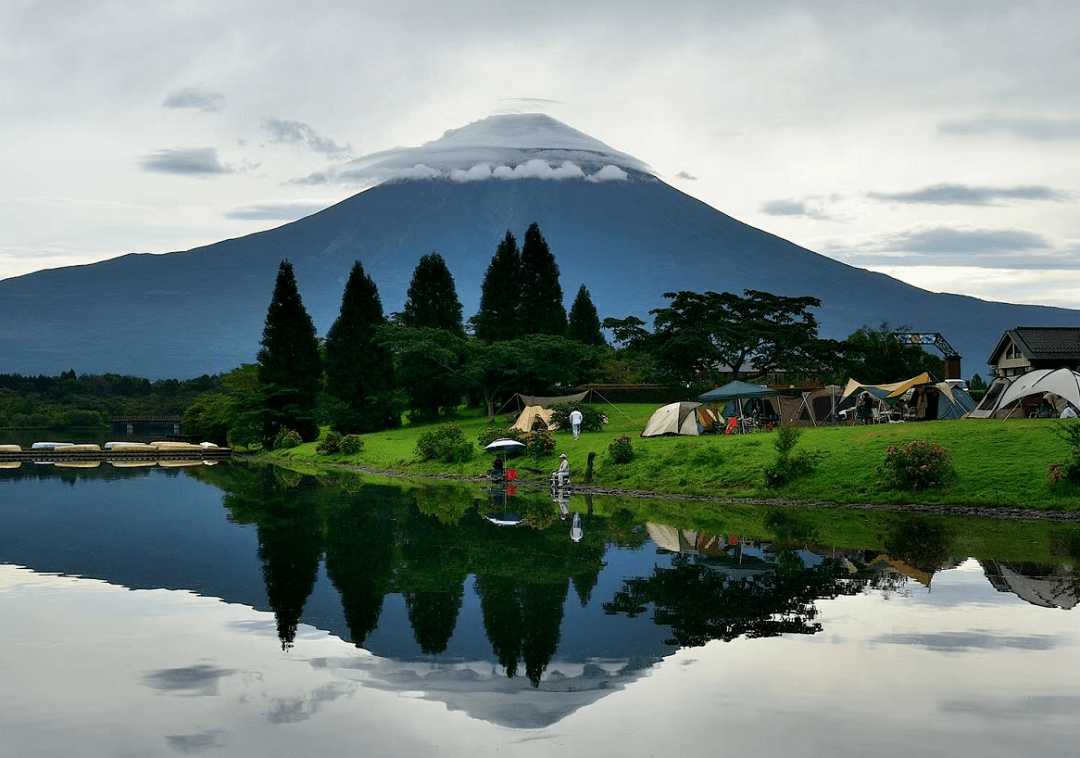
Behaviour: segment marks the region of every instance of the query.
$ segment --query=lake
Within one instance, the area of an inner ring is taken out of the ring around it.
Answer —
[[[930,517],[830,509],[713,506],[706,515],[686,503],[573,496],[559,501],[543,490],[512,493],[475,484],[424,483],[338,474],[310,477],[277,468],[232,462],[215,465],[70,468],[36,463],[0,469],[0,756],[78,756],[513,755],[649,756],[699,752],[764,756],[1075,756],[1080,750],[1080,571],[1080,525]]]

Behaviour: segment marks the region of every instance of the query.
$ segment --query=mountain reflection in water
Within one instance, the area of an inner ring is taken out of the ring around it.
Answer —
[[[547,725],[632,681],[675,650],[735,639],[820,634],[819,602],[868,592],[905,593],[932,585],[935,574],[959,565],[957,520],[876,514],[865,547],[831,544],[815,514],[797,509],[733,511],[731,531],[684,528],[645,521],[624,506],[575,495],[561,508],[543,492],[522,492],[510,498],[522,526],[496,527],[484,514],[511,506],[480,487],[373,484],[348,475],[304,476],[276,467],[233,464],[177,470],[100,467],[84,471],[32,465],[0,470],[0,560],[43,572],[92,577],[125,587],[183,589],[272,612],[281,649],[295,649],[304,624],[325,630],[375,654],[326,664],[365,672],[370,686],[441,693],[440,699],[493,722],[515,727]],[[980,559],[991,586],[1043,607],[1072,608],[1080,594],[1075,566],[1080,550],[1077,526],[1019,526],[1046,540],[1057,563],[1032,563],[1012,555]],[[550,705],[508,709],[498,697],[530,690],[577,694]],[[159,687],[180,681],[162,676]],[[490,700],[477,706],[478,690]],[[754,524],[751,535],[737,528]]]

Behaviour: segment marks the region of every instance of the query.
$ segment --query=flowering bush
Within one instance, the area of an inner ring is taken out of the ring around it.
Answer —
[[[544,457],[552,453],[556,444],[551,432],[545,429],[538,429],[526,434],[524,441],[526,445],[525,453],[536,458]]]
[[[608,450],[613,462],[617,464],[623,464],[628,463],[634,458],[634,453],[631,444],[630,437],[623,435],[616,438],[609,446]]]
[[[901,448],[889,446],[883,466],[878,467],[878,472],[884,472],[885,476],[882,485],[892,489],[911,490],[916,491],[939,485],[953,470],[951,457],[942,445],[926,441],[916,441],[904,444]]]
[[[285,449],[294,448],[300,445],[303,441],[300,434],[297,431],[285,428],[281,428],[273,440],[273,449]]]
[[[340,452],[342,439],[342,435],[338,432],[334,431],[328,431],[324,438],[316,445],[316,452],[320,454],[331,454]]]
[[[340,452],[347,454],[357,454],[363,448],[364,442],[363,438],[356,434],[348,434],[341,439],[340,446]]]

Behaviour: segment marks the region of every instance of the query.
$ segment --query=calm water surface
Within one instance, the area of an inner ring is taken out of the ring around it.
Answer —
[[[319,751],[331,755],[667,755],[671,754],[1045,756],[1080,755],[1080,628],[1079,527],[798,510],[725,509],[696,524],[670,505],[572,497],[559,504],[541,491],[508,496],[475,485],[440,487],[341,477],[316,479],[276,469],[241,465],[77,469],[27,463],[0,472],[0,756],[290,756]]]

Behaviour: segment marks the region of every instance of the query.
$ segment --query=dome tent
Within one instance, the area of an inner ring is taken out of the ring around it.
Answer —
[[[689,401],[682,401],[673,403],[663,406],[655,411],[650,418],[641,434],[642,438],[669,434],[675,435],[698,436],[701,432],[701,427],[698,422],[697,411],[701,403]]]

